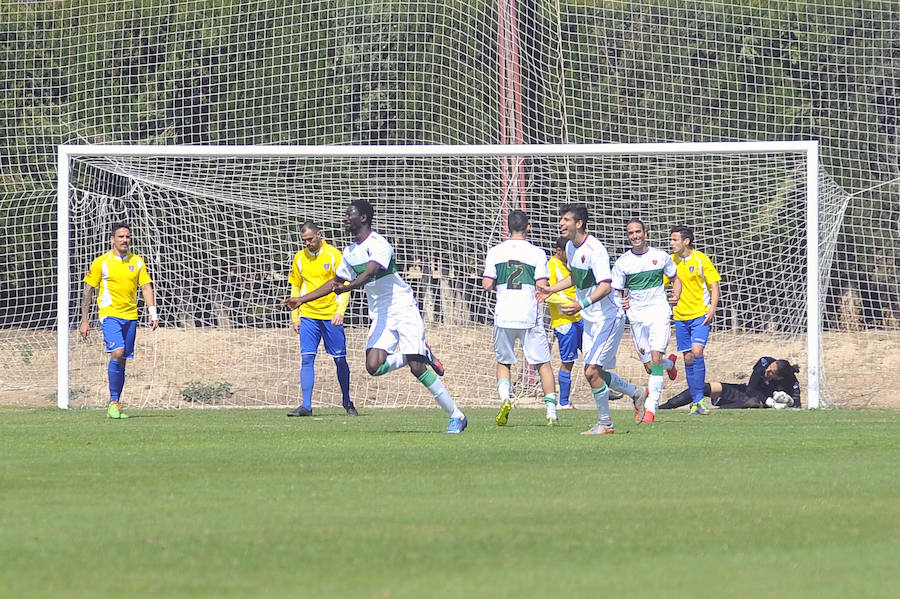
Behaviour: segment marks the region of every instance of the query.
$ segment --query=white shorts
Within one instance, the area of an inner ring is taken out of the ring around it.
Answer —
[[[494,346],[497,363],[509,365],[514,364],[518,362],[515,351],[515,340],[520,339],[527,364],[537,365],[549,362],[551,358],[550,346],[546,332],[542,323],[530,329],[518,329],[494,327]]]
[[[668,345],[671,333],[671,327],[669,319],[667,317],[664,321],[660,319],[649,322],[636,322],[632,321],[630,325],[634,346],[643,364],[651,363],[652,357],[652,351],[657,351],[664,354]]]
[[[385,350],[389,353],[399,353],[405,355],[426,355],[426,346],[424,322],[418,309],[406,309],[393,314],[378,314],[372,319],[366,345],[366,350],[374,348]]]
[[[584,329],[582,341],[582,351],[585,365],[599,365],[605,370],[613,370],[616,366],[616,355],[624,332],[625,318],[624,314],[616,317],[593,321],[584,320]]]

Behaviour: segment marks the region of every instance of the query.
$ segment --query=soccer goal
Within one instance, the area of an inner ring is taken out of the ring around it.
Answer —
[[[289,332],[289,314],[277,304],[290,293],[287,276],[292,255],[301,248],[299,226],[309,219],[319,224],[327,241],[341,249],[351,241],[340,225],[345,206],[355,198],[368,198],[376,208],[374,227],[393,242],[402,276],[413,286],[426,322],[428,339],[447,367],[446,384],[461,406],[495,406],[491,308],[493,298],[479,287],[486,249],[504,239],[505,214],[520,207],[531,215],[531,240],[551,252],[558,233],[558,207],[569,202],[584,202],[590,211],[589,231],[605,242],[613,259],[627,249],[623,228],[628,217],[640,217],[649,225],[651,245],[667,249],[669,228],[682,223],[694,227],[697,247],[710,256],[723,276],[723,294],[707,359],[709,380],[735,380],[763,354],[790,359],[805,366],[804,406],[819,407],[825,390],[821,344],[821,298],[841,214],[836,191],[820,173],[816,141],[760,142],[467,146],[176,146],[62,145],[58,155],[58,406],[68,408],[74,388],[81,404],[95,405],[105,401],[106,359],[98,329],[85,342],[77,334],[81,281],[92,258],[108,249],[110,222],[124,220],[133,223],[133,249],[148,261],[163,325],[156,331],[139,329],[136,360],[129,364],[124,400],[134,407],[178,407],[186,405],[288,406],[297,403],[300,360],[296,337]],[[363,352],[368,324],[363,296],[352,299],[346,321],[353,400],[361,407],[433,405],[414,378],[397,373],[378,378],[365,375]],[[322,351],[317,361],[316,404],[338,405],[340,400],[331,359]],[[624,378],[643,380],[645,375],[626,334],[616,368]],[[515,394],[521,404],[534,399],[534,379],[522,368]],[[193,389],[229,389],[227,394],[186,393]],[[590,395],[577,376],[574,394]]]

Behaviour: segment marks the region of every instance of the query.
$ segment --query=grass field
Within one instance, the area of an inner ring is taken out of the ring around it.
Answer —
[[[493,425],[494,410],[469,410],[469,430],[458,436],[440,434],[447,421],[438,409],[365,411],[357,420],[330,409],[313,419],[287,419],[283,410],[194,410],[132,412],[128,421],[107,421],[102,411],[0,408],[0,594],[5,597],[580,597],[608,595],[622,597],[889,597],[900,587],[897,559],[900,552],[900,411],[722,411],[704,417],[668,412],[654,426],[633,426],[629,412],[616,412],[617,432],[614,436],[581,437],[596,415],[586,410],[563,414],[563,427],[548,430],[538,410],[514,410],[508,428]]]

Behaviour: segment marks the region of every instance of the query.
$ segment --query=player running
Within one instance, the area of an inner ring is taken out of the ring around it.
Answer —
[[[513,210],[508,217],[509,239],[489,250],[486,256],[482,284],[484,291],[496,290],[493,339],[497,366],[497,386],[501,407],[496,419],[497,426],[506,426],[512,406],[510,400],[511,383],[510,379],[511,365],[516,363],[515,342],[519,339],[527,363],[535,367],[539,373],[546,409],[547,424],[552,427],[558,423],[556,390],[550,360],[550,349],[544,325],[543,311],[535,296],[536,282],[546,283],[549,276],[545,251],[526,240],[529,227],[528,216],[522,210]]]
[[[608,370],[615,368],[616,353],[624,331],[625,312],[612,300],[610,259],[605,246],[585,229],[588,221],[588,212],[583,204],[567,204],[560,209],[560,227],[562,236],[567,238],[566,252],[570,275],[555,285],[538,285],[537,299],[544,300],[552,294],[574,285],[576,289],[576,300],[561,308],[565,314],[580,314],[584,323],[584,331],[582,343],[586,378],[591,387],[598,413],[598,422],[582,434],[593,435],[615,433],[609,409],[609,387],[614,388],[631,396],[635,402],[646,400],[646,388],[638,389]]]
[[[612,270],[612,287],[621,297],[622,306],[627,314],[635,347],[645,368],[649,375],[647,400],[635,405],[635,423],[653,423],[663,388],[663,370],[667,371],[669,378],[674,380],[678,374],[675,368],[676,354],[663,358],[670,336],[670,321],[671,311],[664,284],[664,275],[673,281],[673,297],[677,298],[681,291],[681,284],[676,275],[676,267],[672,259],[666,252],[649,246],[647,239],[647,228],[641,219],[633,218],[626,223],[626,234],[631,248],[616,260]]]
[[[333,277],[314,290],[302,296],[283,299],[281,305],[293,309],[331,293],[340,294],[364,287],[366,293],[371,324],[366,347],[366,369],[370,375],[379,376],[408,364],[411,373],[432,393],[437,403],[451,416],[446,433],[459,434],[468,426],[464,413],[458,408],[438,375],[443,375],[443,366],[433,355],[426,342],[424,324],[411,288],[398,274],[393,248],[385,238],[371,228],[375,211],[368,200],[353,200],[344,212],[344,227],[356,240],[344,250],[341,262]],[[431,365],[434,372],[427,370],[426,364]]]

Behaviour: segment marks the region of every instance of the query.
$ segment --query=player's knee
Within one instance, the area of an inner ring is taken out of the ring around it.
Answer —
[[[703,357],[705,347],[701,346],[694,346],[691,351],[692,358],[699,358]]]
[[[382,373],[380,371],[383,362],[380,363],[373,361],[366,360],[366,369],[369,375],[373,376],[377,376]]]
[[[118,348],[110,352],[109,356],[111,360],[119,361],[120,362],[124,361],[125,352],[125,348]]]

